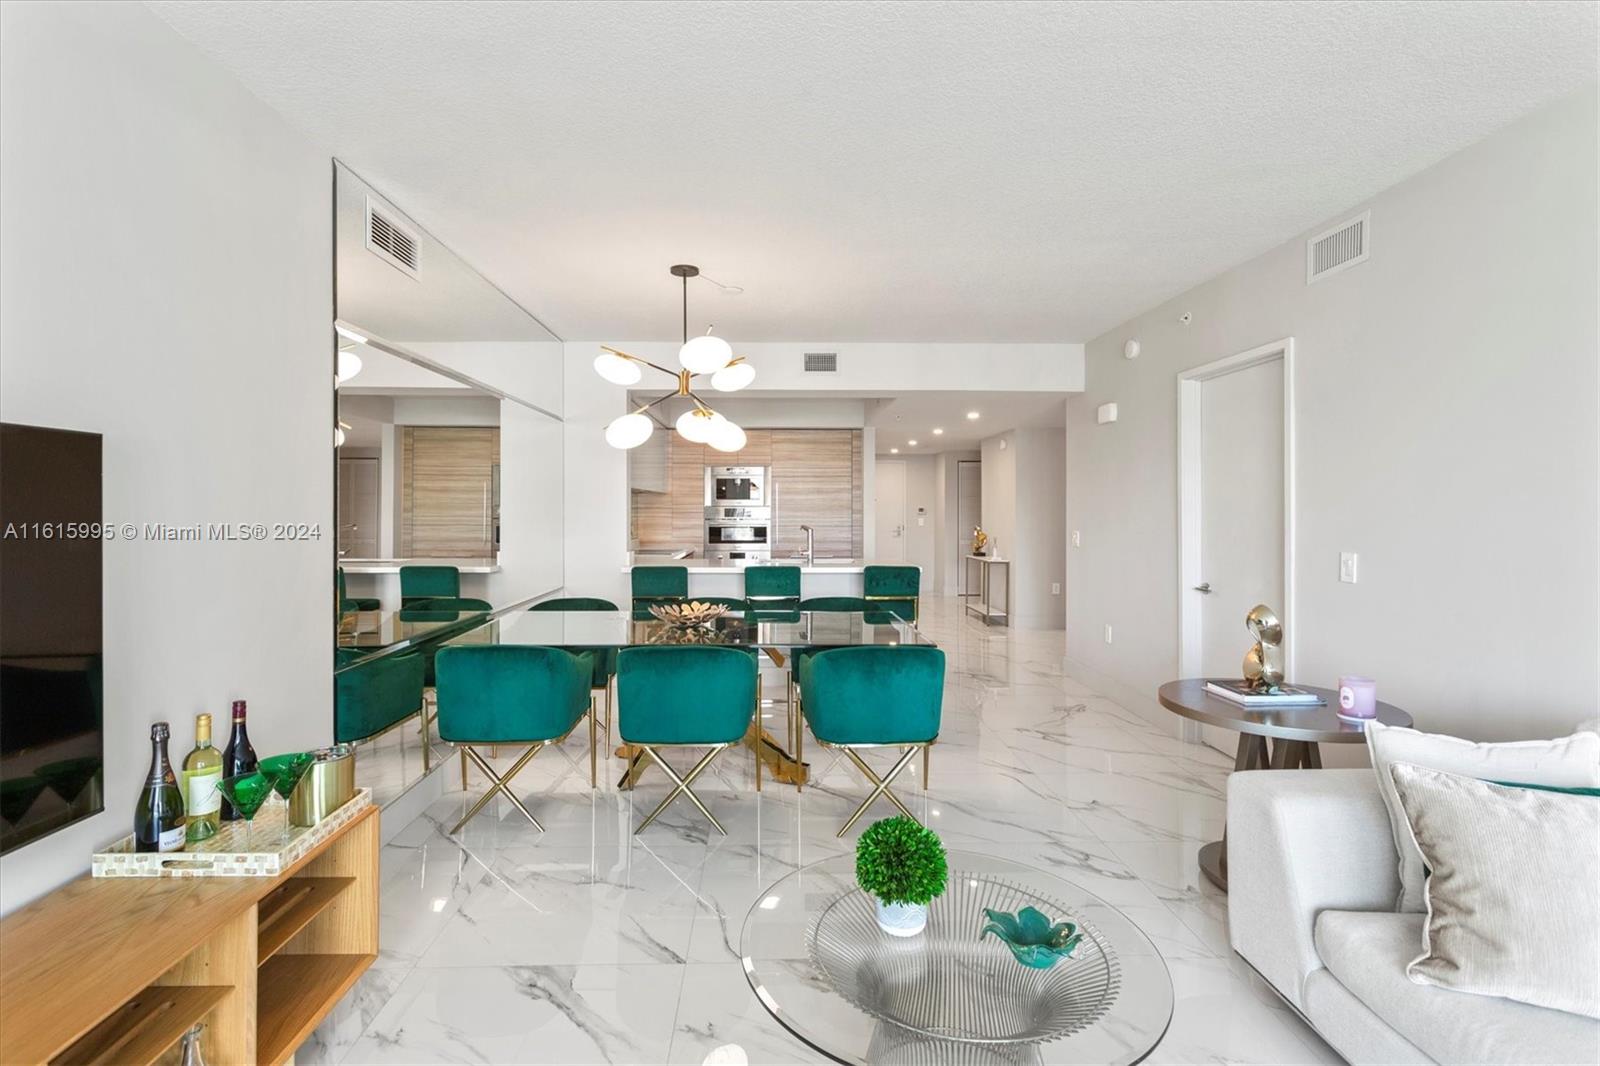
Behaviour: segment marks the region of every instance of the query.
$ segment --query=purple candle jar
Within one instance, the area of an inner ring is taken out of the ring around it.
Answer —
[[[1343,676],[1338,681],[1338,703],[1337,714],[1342,718],[1358,720],[1368,720],[1376,717],[1376,688],[1374,679],[1358,676]]]

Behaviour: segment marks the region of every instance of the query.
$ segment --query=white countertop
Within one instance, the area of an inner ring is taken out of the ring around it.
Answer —
[[[343,557],[337,563],[348,574],[397,574],[402,566],[414,565],[423,566],[448,566],[457,568],[462,574],[485,574],[498,573],[501,569],[493,559],[478,557],[427,557],[382,559]]]
[[[682,565],[689,574],[723,574],[740,572],[753,565],[798,566],[803,574],[862,574],[867,565],[875,565],[868,561],[851,559],[817,559],[813,565],[806,565],[803,560],[779,558],[765,562],[751,563],[743,561],[700,560],[685,560],[680,563],[657,559],[642,561],[637,565]],[[624,566],[621,571],[628,574],[634,567]],[[906,565],[902,564],[881,564],[886,565]]]

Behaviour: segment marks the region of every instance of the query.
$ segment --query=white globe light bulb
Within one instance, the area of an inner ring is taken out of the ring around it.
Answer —
[[[736,424],[719,416],[714,426],[714,433],[709,442],[710,446],[721,452],[736,452],[742,450],[747,442],[747,433]]]
[[[624,386],[635,384],[641,379],[642,373],[638,364],[634,361],[609,352],[602,352],[594,361],[593,366],[599,376],[611,383]]]
[[[735,392],[749,385],[755,378],[754,368],[747,362],[742,361],[730,364],[714,372],[711,379],[712,388],[721,392]]]
[[[605,430],[605,437],[608,444],[617,449],[629,449],[639,446],[651,436],[654,426],[651,418],[639,413],[631,413],[619,417],[611,422]]]
[[[675,424],[676,431],[691,442],[704,444],[709,442],[713,433],[713,420],[716,416],[711,412],[698,408],[692,408],[680,415]]]
[[[716,372],[726,366],[733,357],[731,346],[725,341],[710,334],[691,338],[680,348],[679,359],[682,366],[692,374],[707,374]]]
[[[341,350],[337,353],[336,370],[336,382],[342,383],[356,376],[361,370],[363,366],[362,360],[354,351],[346,350]]]

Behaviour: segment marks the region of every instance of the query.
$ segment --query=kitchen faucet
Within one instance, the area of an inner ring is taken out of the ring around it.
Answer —
[[[806,533],[807,540],[806,551],[806,565],[810,566],[814,566],[815,561],[814,550],[814,528],[808,525],[801,525],[800,529]]]

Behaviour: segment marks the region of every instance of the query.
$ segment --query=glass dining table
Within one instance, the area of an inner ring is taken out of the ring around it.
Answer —
[[[486,611],[438,611],[413,608],[383,611],[350,611],[341,617],[337,630],[336,647],[364,652],[393,651],[439,640],[472,627],[486,619]]]
[[[700,645],[751,648],[764,654],[781,669],[795,650],[863,646],[934,646],[932,642],[910,623],[887,611],[850,612],[774,611],[729,612],[702,626],[685,627],[623,611],[522,611],[506,614],[445,640],[443,645],[509,644],[562,647],[572,650],[670,645]],[[777,781],[804,781],[808,771],[764,728],[750,740]],[[618,786],[629,789],[647,764],[642,753],[625,744],[617,751],[630,763]]]

